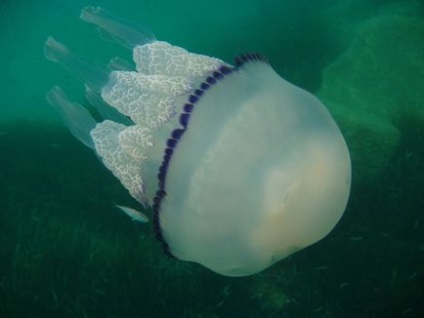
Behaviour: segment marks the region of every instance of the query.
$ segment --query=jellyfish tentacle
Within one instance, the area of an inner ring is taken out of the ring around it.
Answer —
[[[89,132],[95,127],[97,123],[87,110],[80,104],[71,102],[59,86],[55,86],[47,93],[46,97],[48,101],[59,113],[65,122],[68,128],[77,139],[89,148],[94,149],[94,144]]]
[[[124,20],[99,7],[86,6],[81,12],[80,18],[89,23],[96,25],[101,29],[109,33],[112,38],[123,46],[131,49],[138,45],[142,45],[151,42],[155,41],[155,36],[150,30],[135,23]]]
[[[45,43],[44,49],[45,57],[52,61],[62,65],[71,73],[96,92],[100,92],[101,88],[107,83],[109,71],[98,63],[81,57],[73,53],[65,46],[61,43],[57,41],[52,37],[48,37]]]

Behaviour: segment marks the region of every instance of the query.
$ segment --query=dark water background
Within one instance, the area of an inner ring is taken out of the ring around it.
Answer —
[[[417,87],[424,87],[424,6],[422,1],[388,1],[381,0],[219,1],[127,1],[1,0],[0,8],[0,317],[363,317],[424,317],[424,99]],[[319,95],[328,78],[322,74],[336,73],[340,83],[353,83],[351,77],[373,79],[364,88],[359,85],[349,86],[355,94],[349,94],[344,90],[321,93],[331,106],[334,95],[341,96],[339,102],[353,107],[332,108],[351,149],[353,161],[353,185],[351,198],[345,215],[334,231],[322,241],[275,265],[262,273],[246,278],[228,278],[217,275],[195,264],[174,261],[164,257],[153,237],[150,226],[135,224],[113,207],[113,202],[134,206],[133,200],[91,152],[73,138],[44,98],[45,91],[58,82],[73,99],[84,103],[82,85],[56,65],[45,60],[42,49],[45,38],[52,35],[80,53],[104,62],[118,54],[129,59],[129,52],[99,38],[95,29],[78,20],[79,10],[87,4],[100,5],[121,16],[138,21],[153,30],[158,38],[183,47],[191,51],[215,56],[230,62],[235,54],[255,50],[266,55],[279,74],[298,85]],[[390,111],[381,106],[381,96],[389,97]],[[368,108],[354,118],[352,112],[366,104]],[[358,63],[343,63],[343,56],[350,58]],[[394,52],[390,63],[381,63]],[[366,103],[354,103],[359,95]],[[396,137],[389,139],[388,131],[395,132]]]

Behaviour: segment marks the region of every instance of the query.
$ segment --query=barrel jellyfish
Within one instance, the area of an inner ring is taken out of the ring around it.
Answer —
[[[47,95],[48,100],[61,114],[72,134],[87,146],[93,149],[106,167],[117,177],[133,198],[146,208],[151,208],[154,232],[165,253],[181,260],[196,262],[217,273],[228,276],[245,276],[259,272],[291,254],[320,240],[330,232],[342,216],[348,200],[351,181],[351,168],[349,152],[341,132],[325,106],[314,96],[282,79],[272,68],[265,57],[256,53],[248,53],[236,57],[233,65],[216,58],[194,53],[155,38],[147,29],[128,23],[100,8],[86,7],[81,12],[82,19],[99,27],[114,40],[132,50],[134,65],[115,57],[107,67],[74,54],[50,36],[45,43],[45,54],[48,59],[61,64],[85,84],[86,98],[98,114],[94,116],[82,106],[68,100],[62,89],[56,86]]]

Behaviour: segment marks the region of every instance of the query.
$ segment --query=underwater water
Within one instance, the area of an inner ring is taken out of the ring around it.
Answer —
[[[230,1],[125,1],[87,1],[17,0],[0,2],[1,75],[0,116],[0,317],[423,317],[424,309],[424,146],[422,140],[424,120],[424,5],[419,1],[372,0]],[[116,203],[140,208],[118,181],[99,162],[92,152],[74,139],[45,98],[45,93],[58,82],[70,97],[84,105],[83,87],[78,81],[44,58],[43,43],[50,35],[62,40],[78,53],[106,63],[110,57],[117,55],[130,59],[130,52],[110,42],[101,40],[94,28],[78,21],[79,12],[85,5],[99,5],[120,16],[137,21],[153,30],[157,38],[183,47],[190,51],[214,56],[230,63],[238,53],[255,51],[264,54],[282,77],[318,96],[330,110],[344,135],[352,156],[352,192],[345,215],[329,236],[258,274],[242,278],[222,277],[196,264],[177,261],[164,256],[149,224],[136,224],[113,207]]]

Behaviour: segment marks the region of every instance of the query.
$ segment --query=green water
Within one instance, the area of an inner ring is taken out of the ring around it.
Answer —
[[[328,317],[424,317],[424,145],[422,141],[424,125],[424,5],[419,1],[370,0],[232,1],[126,1],[2,0],[0,9],[0,317]],[[158,38],[183,47],[191,51],[217,57],[231,62],[234,55],[249,51],[264,53],[281,76],[319,96],[329,108],[344,133],[352,155],[354,181],[349,205],[342,220],[328,237],[257,275],[238,279],[219,276],[197,265],[165,258],[152,234],[151,227],[133,223],[113,207],[114,202],[134,206],[134,201],[91,152],[73,138],[52,108],[45,101],[45,92],[58,82],[73,99],[84,103],[82,85],[57,66],[43,58],[43,43],[50,34],[81,54],[105,63],[116,54],[128,59],[131,53],[113,43],[102,41],[94,28],[78,20],[79,10],[87,4],[102,6],[115,14],[148,26]]]

